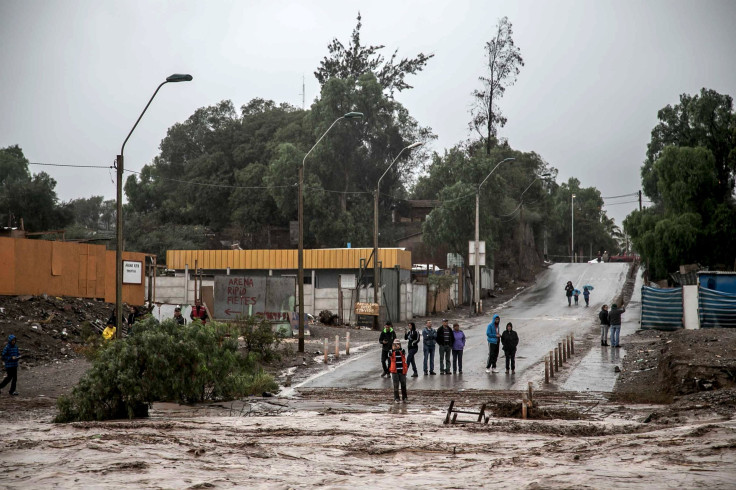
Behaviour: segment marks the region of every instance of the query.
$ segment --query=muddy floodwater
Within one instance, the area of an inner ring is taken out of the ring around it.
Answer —
[[[460,414],[457,425],[444,424],[445,413],[440,407],[453,395],[458,406],[477,411],[484,394],[419,393],[410,403],[397,405],[384,400],[385,392],[362,391],[330,400],[330,392],[321,391],[288,399],[276,398],[201,407],[186,407],[170,404],[155,405],[150,419],[54,424],[37,413],[0,425],[0,485],[11,488],[223,488],[264,487],[268,488],[353,487],[389,488],[406,487],[459,488],[482,487],[521,488],[733,488],[736,477],[736,422],[726,417],[696,416],[674,420],[644,421],[661,407],[653,406],[624,407],[590,396],[576,400],[539,398],[538,420],[521,420],[491,415],[487,424],[470,423],[476,417]],[[545,405],[549,414],[570,413],[568,420],[545,418]],[[493,407],[513,406],[513,397]]]

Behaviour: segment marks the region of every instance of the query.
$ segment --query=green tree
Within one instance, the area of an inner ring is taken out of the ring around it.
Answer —
[[[736,242],[732,229],[736,224],[736,208],[731,198],[723,198],[720,191],[722,186],[719,176],[719,166],[712,151],[703,147],[687,147],[667,146],[660,153],[657,159],[648,171],[653,181],[657,183],[658,204],[653,207],[631,213],[624,222],[625,228],[646,266],[650,279],[655,280],[664,278],[681,264],[697,262],[712,267],[731,267],[735,258]]]
[[[485,143],[486,154],[490,155],[491,149],[497,140],[497,129],[505,125],[506,120],[498,106],[498,101],[502,98],[507,87],[514,84],[520,71],[520,67],[525,66],[520,49],[514,43],[512,26],[507,17],[503,17],[497,23],[494,37],[485,44],[486,68],[486,75],[479,77],[482,88],[472,92],[475,104],[471,112],[472,118],[471,127],[476,130]]]
[[[734,188],[734,171],[736,171],[736,114],[733,108],[732,96],[720,94],[713,90],[702,88],[699,95],[681,94],[680,103],[673,106],[668,105],[658,112],[659,123],[653,129],[647,151],[647,157],[641,170],[643,188],[645,193],[655,203],[660,203],[661,197],[658,184],[658,173],[654,171],[654,165],[668,146],[687,147],[704,147],[712,153],[715,165],[718,184],[715,196],[720,202],[729,197]]]
[[[26,230],[33,231],[41,231],[62,228],[72,220],[71,213],[59,204],[55,189],[56,181],[44,172],[31,175],[28,169],[28,162],[19,146],[15,145],[0,150],[0,222],[4,225],[19,226],[22,218]]]
[[[422,53],[413,58],[397,59],[398,49],[394,51],[391,57],[387,60],[378,52],[386,46],[382,45],[363,46],[360,39],[361,17],[359,12],[357,19],[357,23],[347,47],[335,37],[328,47],[329,54],[320,62],[320,66],[314,74],[320,84],[324,86],[331,78],[358,80],[361,76],[367,73],[373,73],[382,89],[392,97],[394,92],[412,88],[405,80],[406,75],[418,73],[423,69],[433,54],[426,55]]]

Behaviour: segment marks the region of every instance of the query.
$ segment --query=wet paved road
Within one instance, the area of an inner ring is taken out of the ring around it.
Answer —
[[[580,363],[563,384],[561,389],[575,391],[598,391],[609,392],[613,390],[618,375],[615,371],[615,366],[621,366],[622,359],[626,354],[627,341],[626,336],[635,332],[640,327],[641,309],[641,289],[643,282],[643,277],[641,270],[636,279],[632,296],[626,307],[626,311],[622,316],[622,323],[620,335],[620,348],[616,349],[609,347],[595,345],[584,357]]]
[[[407,378],[407,390],[416,389],[524,389],[529,381],[539,384],[543,377],[543,356],[553,349],[566,335],[573,333],[578,339],[598,330],[597,314],[602,304],[610,304],[623,288],[629,264],[602,264],[555,264],[539,276],[536,285],[520,294],[508,304],[483,316],[461,322],[461,329],[465,331],[467,339],[463,363],[463,375],[423,376],[421,363],[423,357],[421,347],[417,357],[419,378]],[[299,385],[305,387],[344,387],[377,389],[391,387],[391,380],[381,377],[380,354],[376,335],[376,348],[355,356],[336,368],[316,376]],[[502,327],[510,320],[518,333],[520,341],[516,359],[516,375],[506,375],[502,350],[498,362],[499,374],[486,374],[485,369],[488,349],[485,334],[486,326],[494,313],[500,314]],[[581,291],[584,284],[594,285],[589,308],[585,306],[581,295],[579,306],[568,307],[563,285],[569,280]],[[435,371],[439,373],[439,354],[435,353]],[[398,326],[397,334],[403,336],[403,326]]]

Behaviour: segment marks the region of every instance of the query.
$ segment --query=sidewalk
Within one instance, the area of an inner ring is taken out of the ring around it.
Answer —
[[[620,366],[623,358],[626,354],[627,336],[637,331],[640,327],[641,309],[641,288],[643,284],[643,278],[641,270],[636,279],[631,299],[626,306],[626,311],[622,316],[622,323],[620,335],[622,347],[616,348],[607,347],[595,345],[587,354],[576,367],[562,386],[561,390],[612,392],[619,373],[614,372],[615,366]]]

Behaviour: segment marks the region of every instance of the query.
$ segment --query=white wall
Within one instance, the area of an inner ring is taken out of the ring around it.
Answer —
[[[413,286],[412,303],[411,301],[412,311],[412,317],[422,316],[426,316],[427,294],[427,284],[416,284],[416,283],[411,286]]]
[[[683,321],[685,329],[699,329],[700,327],[698,311],[698,285],[687,285],[683,287]]]

